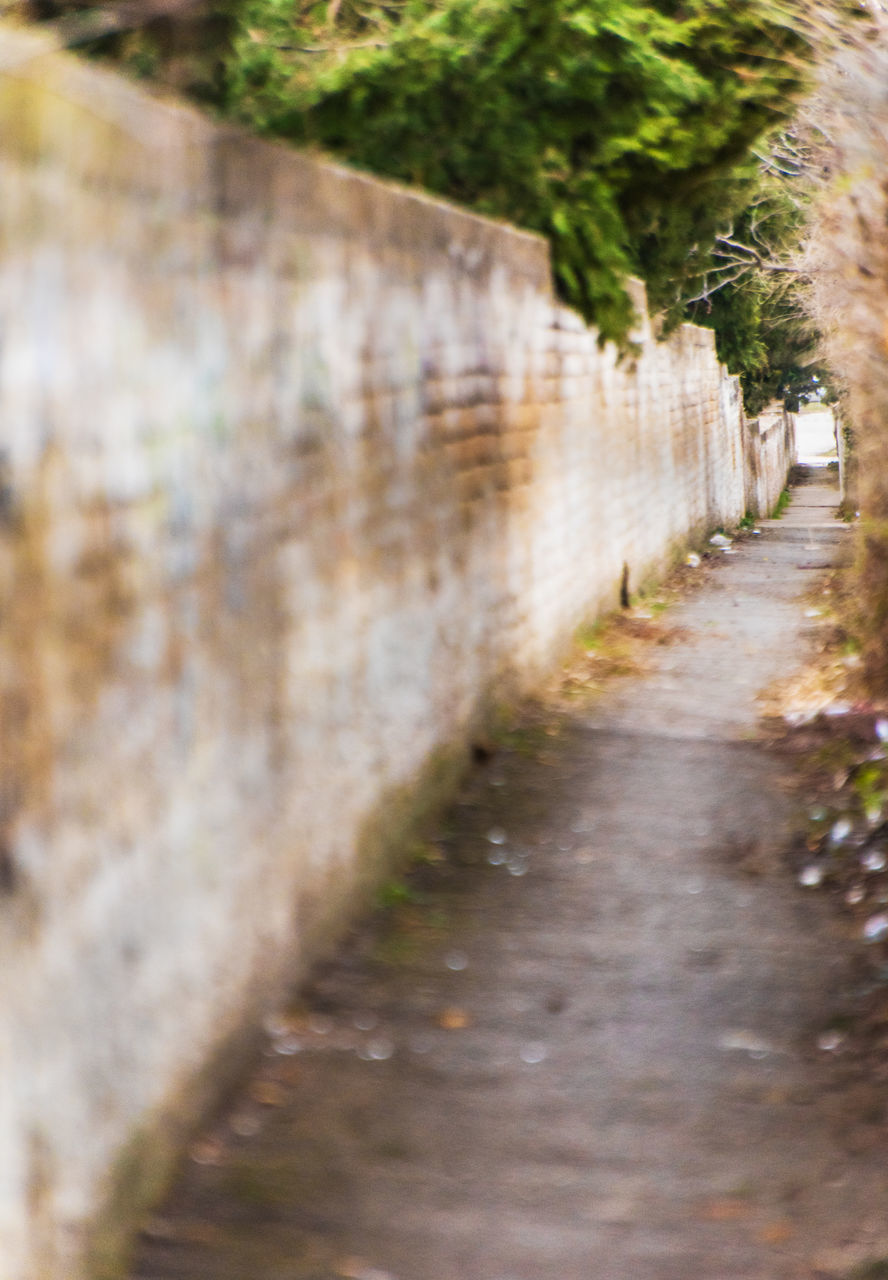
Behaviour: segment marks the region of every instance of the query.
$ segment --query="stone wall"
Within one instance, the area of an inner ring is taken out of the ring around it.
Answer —
[[[746,471],[745,482],[747,507],[750,513],[760,518],[768,517],[773,511],[786,484],[789,468],[795,460],[796,452],[795,415],[786,411],[782,403],[775,402],[767,407],[756,419],[744,422],[744,448]]]
[[[208,1105],[266,1010],[342,921],[416,814],[446,791],[489,699],[534,684],[583,619],[615,604],[624,563],[635,585],[689,539],[744,514],[744,464],[738,388],[717,365],[710,333],[687,326],[661,344],[640,321],[637,358],[621,360],[552,298],[547,250],[542,240],[309,156],[252,140],[7,29],[0,36],[0,705],[3,725],[0,777],[0,1275],[6,1280],[92,1280],[109,1273],[130,1215],[161,1186],[194,1118]]]

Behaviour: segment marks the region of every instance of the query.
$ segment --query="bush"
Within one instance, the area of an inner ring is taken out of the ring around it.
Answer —
[[[856,498],[862,514],[856,565],[856,613],[865,680],[879,698],[888,694],[888,329],[885,318],[888,313],[888,124],[888,13],[875,7],[831,31],[835,52],[806,114],[813,157],[811,169],[821,188],[812,219],[805,260],[810,275],[809,308],[823,335],[824,353],[842,392],[842,412],[853,433]]]
[[[323,147],[377,173],[413,183],[548,236],[560,295],[609,337],[623,339],[633,318],[623,281],[628,272],[644,276],[654,306],[675,306],[688,279],[697,279],[716,232],[748,198],[758,168],[749,148],[790,114],[803,81],[806,44],[798,32],[799,4],[772,0],[636,3],[632,0],[448,0],[439,6],[420,0],[363,11],[333,4],[295,10],[277,0],[246,0],[240,12],[241,31],[228,62],[224,110],[263,132]]]

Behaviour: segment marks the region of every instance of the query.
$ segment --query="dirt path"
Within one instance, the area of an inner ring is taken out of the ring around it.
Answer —
[[[888,1166],[883,1157],[885,1098],[845,1077],[841,1056],[818,1049],[818,1037],[849,1002],[851,979],[826,902],[796,887],[775,857],[787,813],[771,760],[753,739],[757,691],[801,662],[806,646],[803,592],[844,534],[828,527],[836,493],[812,484],[799,490],[786,518],[742,545],[668,620],[688,630],[647,677],[630,679],[541,741],[520,742],[479,770],[442,842],[449,856],[416,878],[422,901],[397,907],[389,932],[365,931],[317,977],[306,1008],[278,1033],[236,1110],[197,1148],[182,1185],[144,1239],[133,1280],[607,1280],[755,1280],[848,1275],[861,1261],[888,1256]]]

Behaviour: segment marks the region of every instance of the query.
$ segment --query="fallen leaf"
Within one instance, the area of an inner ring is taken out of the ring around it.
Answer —
[[[437,1016],[436,1021],[441,1028],[449,1030],[463,1029],[471,1025],[471,1017],[465,1010],[455,1007],[449,1007],[442,1010]]]
[[[253,1083],[249,1090],[250,1095],[253,1100],[263,1105],[278,1107],[286,1105],[288,1098],[287,1092],[280,1083],[268,1080],[258,1080]]]

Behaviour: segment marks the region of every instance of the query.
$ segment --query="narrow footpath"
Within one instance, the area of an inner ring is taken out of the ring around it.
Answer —
[[[447,856],[420,869],[408,890],[392,889],[387,924],[361,929],[314,979],[302,1005],[271,1027],[267,1052],[230,1112],[194,1147],[181,1184],[141,1239],[132,1280],[777,1280],[888,1275],[888,1189],[884,1096],[844,1072],[842,1056],[817,1044],[854,1001],[852,968],[827,901],[798,887],[779,859],[790,812],[773,757],[755,739],[758,692],[802,664],[812,640],[804,597],[847,534],[834,520],[836,489],[811,482],[797,489],[787,515],[740,544],[667,619],[680,638],[657,649],[651,672],[625,680],[479,766],[439,843]]]

